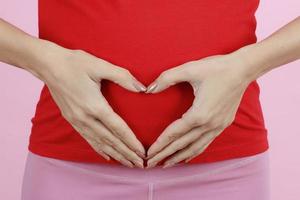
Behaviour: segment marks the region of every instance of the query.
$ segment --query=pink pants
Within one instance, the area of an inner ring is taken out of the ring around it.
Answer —
[[[252,156],[232,159],[218,162],[193,164],[180,163],[172,167],[163,169],[157,166],[149,169],[131,168],[121,165],[116,165],[97,163],[84,163],[60,160],[41,156],[29,152],[26,164],[22,190],[22,200],[175,200],[179,199],[190,200],[270,200],[269,179],[269,154],[266,150],[265,152]]]

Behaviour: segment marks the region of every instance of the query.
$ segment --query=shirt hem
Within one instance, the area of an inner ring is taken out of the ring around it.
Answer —
[[[63,146],[52,145],[31,143],[27,146],[29,151],[38,155],[56,159],[78,162],[95,163],[122,164],[117,161],[113,159],[109,160],[109,161],[105,159],[95,151],[92,149],[67,149]],[[202,163],[207,163],[225,160],[255,155],[264,152],[269,149],[269,145],[268,140],[261,140],[257,142],[245,143],[236,145],[229,147],[224,148],[220,148],[212,150],[205,151],[200,154],[192,159],[187,163],[191,164]],[[40,144],[43,148],[39,148]],[[157,164],[161,165],[162,163]]]

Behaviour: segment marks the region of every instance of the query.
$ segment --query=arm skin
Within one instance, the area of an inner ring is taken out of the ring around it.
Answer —
[[[47,86],[54,100],[60,109],[63,116],[74,128],[90,145],[97,153],[109,161],[111,157],[126,166],[143,168],[143,159],[145,156],[145,150],[142,144],[137,138],[130,128],[123,119],[114,112],[100,91],[101,79],[107,79],[133,92],[138,92],[145,91],[146,87],[141,84],[127,69],[120,67],[94,56],[82,50],[71,50],[58,45],[50,41],[34,37],[26,33],[5,21],[0,19],[0,61],[23,69],[29,72],[44,82]]]
[[[300,58],[300,17],[297,17],[265,39],[259,42],[245,46],[231,53],[224,55],[217,55],[211,56],[195,61],[191,61],[167,70],[161,73],[147,88],[146,93],[157,93],[173,85],[184,81],[189,82],[192,86],[194,91],[195,97],[193,104],[187,112],[180,118],[171,123],[160,135],[157,139],[149,148],[147,152],[147,168],[153,167],[166,157],[171,156],[164,163],[164,167],[169,167],[183,160],[187,162],[203,152],[216,137],[221,134],[223,130],[233,122],[238,107],[245,90],[249,83],[275,68],[287,63],[294,61]]]
[[[33,37],[20,29],[10,24],[4,20],[0,18],[0,61],[26,70],[36,76],[40,79],[42,78],[39,70],[34,67],[38,66],[34,63],[38,63],[38,59],[42,56],[42,57],[46,56],[47,52],[49,52],[45,50],[53,46],[54,49],[55,44],[49,41]]]
[[[246,66],[244,72],[245,76],[251,81],[256,79],[260,77],[273,69],[296,60],[300,58],[300,18],[299,16],[279,29],[268,37],[261,41],[244,47],[234,53],[238,58],[242,59],[250,64],[244,65]]]

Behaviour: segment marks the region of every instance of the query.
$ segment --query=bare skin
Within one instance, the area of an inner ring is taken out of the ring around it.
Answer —
[[[179,82],[186,81],[190,83],[194,90],[195,98],[193,104],[187,112],[183,114],[181,118],[176,120],[167,127],[150,147],[147,152],[147,169],[156,166],[158,162],[167,157],[170,156],[164,163],[164,168],[172,166],[181,161],[188,162],[205,150],[214,139],[227,127],[232,123],[244,92],[249,83],[275,68],[287,63],[294,61],[300,58],[300,17],[298,17],[275,32],[267,38],[257,43],[246,46],[227,55],[217,55],[198,60],[188,62],[165,71],[152,82],[148,87],[146,93],[157,93]]]

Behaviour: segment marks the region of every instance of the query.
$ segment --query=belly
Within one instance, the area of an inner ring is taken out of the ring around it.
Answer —
[[[151,145],[167,125],[168,125],[173,121],[177,119],[191,106],[193,98],[194,98],[191,86],[186,82],[175,85],[157,94],[135,93],[129,91],[109,81],[106,80],[102,88],[102,92],[112,107],[127,123],[142,143],[147,147]]]
[[[55,1],[45,0],[40,0],[39,19],[39,34],[40,38],[48,39],[70,49],[82,49],[100,58],[127,69],[139,80],[145,85],[149,84],[163,71],[192,60],[197,60],[212,55],[229,53],[245,45],[256,42],[255,29],[256,22],[254,14],[258,1],[225,0],[221,1],[175,0],[170,3],[158,0],[150,1],[125,1],[91,0],[84,3],[80,1],[65,1],[64,6],[54,5],[59,3]],[[112,107],[128,124],[146,147],[151,145],[167,125],[182,115],[192,104],[194,98],[192,88],[188,83],[184,82],[173,86],[157,94],[133,93],[109,81],[104,80],[101,87],[102,92]]]

